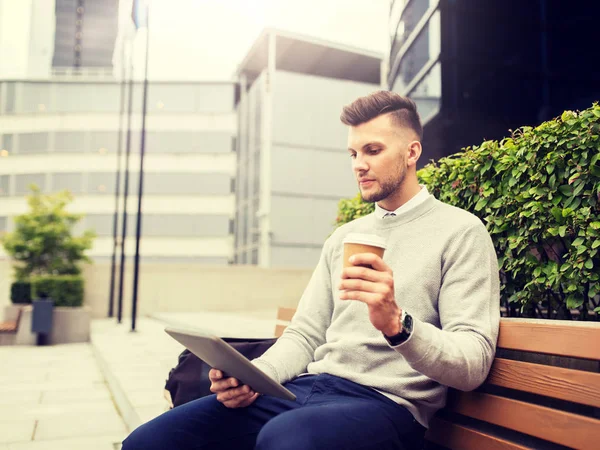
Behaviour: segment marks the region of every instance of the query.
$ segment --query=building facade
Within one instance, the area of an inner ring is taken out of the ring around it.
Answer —
[[[390,34],[389,70],[386,83],[389,89],[415,99],[424,123],[424,153],[420,164],[457,152],[463,147],[478,144],[487,139],[497,139],[511,134],[509,130],[525,125],[534,126],[561,114],[564,110],[585,109],[600,98],[600,61],[594,35],[600,13],[600,3],[596,1],[566,2],[559,0],[542,0],[526,2],[515,0],[391,0],[389,28]]]
[[[234,262],[238,264],[257,264],[264,267],[315,267],[324,242],[333,230],[339,199],[355,196],[358,192],[347,150],[347,129],[339,120],[342,107],[359,97],[380,89],[382,56],[268,28],[257,40],[239,67],[240,86],[237,101],[238,125],[239,130],[236,197],[235,248]]]
[[[148,99],[141,255],[144,261],[192,261],[210,264],[228,264],[233,259],[233,239],[236,120],[234,109],[235,84],[231,82],[213,83],[153,82],[149,84]],[[68,189],[76,196],[70,210],[86,214],[77,231],[91,227],[99,234],[89,255],[96,260],[108,259],[112,253],[117,161],[121,96],[121,84],[113,80],[89,79],[79,76],[70,80],[66,77],[48,81],[0,80],[0,232],[14,230],[14,216],[27,211],[26,197],[33,182],[46,193]],[[141,124],[142,84],[137,82],[134,87],[129,187],[127,256],[134,255]],[[124,119],[121,145],[125,154],[127,126]]]

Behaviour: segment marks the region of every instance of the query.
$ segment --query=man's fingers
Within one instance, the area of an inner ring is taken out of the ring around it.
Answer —
[[[390,267],[384,262],[382,258],[377,255],[373,253],[361,253],[353,255],[350,259],[351,264],[355,266],[362,266],[367,265],[371,266],[375,270],[381,272],[392,272]]]
[[[381,297],[381,294],[369,293],[371,292],[345,290],[345,291],[340,292],[340,300],[353,300],[360,301],[368,305],[372,304],[377,301],[377,299]]]
[[[252,392],[243,396],[239,396],[232,400],[224,401],[223,405],[229,408],[239,408],[248,406],[256,400],[260,394]]]
[[[376,282],[380,280],[382,274],[379,272],[367,267],[357,266],[351,266],[343,269],[341,279],[360,279],[368,281]]]
[[[345,279],[340,282],[339,287],[340,290],[362,291],[376,293],[381,293],[385,292],[385,287],[378,283],[362,280],[364,279]]]
[[[237,388],[231,388],[217,393],[217,400],[223,403],[235,400],[243,399],[254,393],[249,386],[245,385]]]
[[[210,381],[214,381],[219,380],[223,378],[223,375],[221,371],[217,369],[211,368],[209,371],[209,377]]]
[[[216,393],[231,389],[239,386],[240,382],[236,378],[230,377],[229,378],[219,379],[211,379],[211,383],[210,390],[211,392]],[[210,378],[210,373],[209,376]]]

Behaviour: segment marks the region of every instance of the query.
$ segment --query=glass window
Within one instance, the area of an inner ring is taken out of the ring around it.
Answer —
[[[16,100],[16,83],[12,82],[8,82],[6,88],[6,98],[5,109],[7,113],[11,113],[15,112]]]
[[[21,174],[15,175],[15,195],[27,195],[32,193],[29,187],[31,184],[35,184],[40,188],[42,192],[46,192],[46,175],[41,173],[34,174]]]
[[[19,83],[20,91],[20,103],[17,108],[17,113],[43,113],[49,111],[51,108],[51,86],[47,83],[39,83],[26,82],[22,83]]]
[[[399,22],[392,22],[397,25],[392,40],[392,48],[390,61],[393,63],[401,47],[406,41],[428,9],[430,5],[430,0],[410,0],[402,2],[407,5],[401,10],[401,18]]]
[[[80,173],[53,173],[52,176],[52,187],[54,192],[61,191],[66,189],[75,194],[79,194],[83,192],[83,187],[82,182],[83,175]]]
[[[10,194],[9,189],[9,181],[10,183],[9,175],[0,175],[0,196],[7,196]]]
[[[87,192],[91,194],[115,194],[116,172],[94,172],[88,174],[88,185]],[[121,179],[124,177],[122,175]]]
[[[410,46],[402,56],[397,70],[393,84],[393,90],[406,96],[406,88],[429,61],[434,60],[439,56],[441,45],[440,38],[440,15],[439,10],[434,13],[429,21],[417,36]]]
[[[55,132],[55,139],[54,152],[81,152],[85,151],[85,132],[69,131],[71,132]]]
[[[13,135],[11,134],[4,134],[3,136],[1,148],[2,149],[9,150],[7,151],[12,152],[13,148]]]
[[[120,106],[120,90],[118,85],[113,83],[56,83],[56,106],[53,105],[53,111],[58,112],[111,112],[118,113]]]
[[[116,153],[118,148],[118,132],[110,131],[94,131],[90,133],[90,148],[91,152],[96,153],[102,153],[106,152],[111,153]],[[125,133],[124,131],[123,136],[124,138]],[[123,138],[123,144],[125,141]],[[123,151],[124,149],[124,143],[123,145]]]
[[[18,135],[18,153],[41,153],[48,152],[49,146],[49,134],[46,132],[41,132],[37,133],[23,133]]]

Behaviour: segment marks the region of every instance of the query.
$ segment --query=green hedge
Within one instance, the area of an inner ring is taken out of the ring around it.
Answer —
[[[31,303],[32,298],[31,291],[31,283],[28,281],[15,281],[11,286],[11,302],[14,304],[24,304]]]
[[[429,164],[418,172],[419,178],[438,199],[469,211],[481,218],[493,238],[501,270],[502,292],[501,301],[512,313],[553,318],[571,318],[570,310],[579,310],[581,319],[587,319],[592,310],[599,312],[600,276],[600,120],[600,106],[596,103],[590,108],[580,112],[566,111],[559,117],[535,127],[523,127],[501,141],[487,141],[478,146],[468,147],[459,153]],[[358,200],[354,206],[353,201],[341,201],[337,225],[356,218],[369,210]]]
[[[56,276],[45,276],[35,277],[31,279],[32,291],[32,296],[34,299],[42,297],[47,297],[54,300],[54,306],[78,307],[83,305],[84,293],[84,284],[82,276],[72,275],[58,275]]]

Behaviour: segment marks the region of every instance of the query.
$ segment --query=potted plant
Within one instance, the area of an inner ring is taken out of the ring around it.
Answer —
[[[84,281],[81,275],[81,262],[92,262],[84,253],[92,247],[95,231],[87,230],[80,236],[73,236],[73,228],[84,216],[67,212],[66,207],[74,199],[70,192],[64,191],[49,195],[42,194],[36,185],[30,186],[32,193],[28,198],[29,211],[15,218],[15,231],[4,235],[1,239],[6,252],[12,259],[15,272],[15,281],[11,287],[11,299],[14,304],[33,302],[35,307],[37,298],[46,305],[41,310],[48,311],[48,302],[52,303],[54,310],[49,319],[53,324],[50,334],[50,343],[78,342],[89,340],[89,312],[83,306]],[[32,323],[34,331],[48,329],[48,314],[45,322]]]

